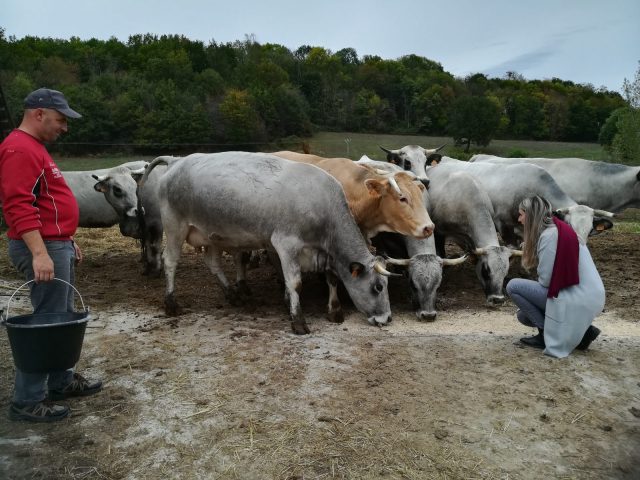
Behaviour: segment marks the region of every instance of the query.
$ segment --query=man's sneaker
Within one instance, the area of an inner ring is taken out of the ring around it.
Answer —
[[[87,396],[92,395],[98,392],[102,389],[102,382],[98,381],[91,383],[80,374],[74,373],[72,382],[62,389],[58,390],[49,389],[48,396],[50,400],[62,400],[70,397]]]
[[[598,337],[601,332],[599,328],[590,325],[586,331],[580,343],[575,349],[582,350],[586,350],[594,340]]]
[[[55,422],[67,417],[70,411],[69,407],[55,404],[45,401],[33,405],[19,406],[18,404],[12,403],[9,409],[8,416],[10,420],[18,421],[20,420],[34,422]]]

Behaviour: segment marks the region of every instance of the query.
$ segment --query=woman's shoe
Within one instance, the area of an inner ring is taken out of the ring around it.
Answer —
[[[534,348],[543,349],[545,348],[544,333],[543,329],[538,329],[538,334],[534,336],[528,337],[521,337],[520,342],[526,345]]]
[[[580,343],[576,348],[578,350],[587,350],[590,345],[598,336],[602,331],[598,328],[590,325],[586,331]]]

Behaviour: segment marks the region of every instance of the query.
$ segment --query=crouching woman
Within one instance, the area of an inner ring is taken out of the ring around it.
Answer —
[[[506,286],[507,293],[519,308],[516,314],[518,320],[525,325],[538,328],[539,333],[532,337],[525,337],[520,340],[523,344],[536,348],[544,349],[545,354],[560,358],[568,356],[574,349],[586,350],[601,331],[592,325],[592,321],[603,309],[605,301],[605,290],[601,279],[587,247],[580,242],[576,234],[569,225],[553,216],[551,204],[539,195],[522,200],[520,204],[518,221],[524,226],[524,240],[522,264],[527,270],[537,265],[538,280],[512,279]]]

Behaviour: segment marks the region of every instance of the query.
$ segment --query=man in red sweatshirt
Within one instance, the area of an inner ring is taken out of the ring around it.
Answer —
[[[74,284],[74,262],[81,259],[80,249],[73,241],[79,218],[78,204],[56,164],[45,148],[44,143],[51,142],[67,131],[67,118],[81,118],[80,114],[70,108],[63,94],[55,90],[41,88],[31,93],[25,98],[23,119],[19,127],[11,132],[0,145],[0,201],[9,231],[9,257],[16,268],[29,280],[35,280],[29,284],[34,313],[49,313],[72,312],[74,308],[74,289],[64,282],[52,281],[56,277]],[[69,415],[69,407],[51,403],[69,397],[91,395],[101,390],[103,382],[90,382],[72,370],[39,374],[26,373],[16,369],[15,391],[9,413],[9,419],[42,422],[57,421]]]

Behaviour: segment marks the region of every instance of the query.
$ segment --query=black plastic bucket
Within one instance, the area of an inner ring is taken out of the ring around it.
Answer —
[[[3,322],[6,327],[14,361],[17,368],[26,373],[46,373],[64,370],[71,368],[78,362],[81,352],[86,326],[91,317],[80,296],[84,312],[49,313],[22,315],[8,318],[8,305],[6,318]],[[9,304],[19,289],[31,282],[27,282],[16,290],[9,300]],[[55,279],[66,283],[76,289],[62,279]]]

